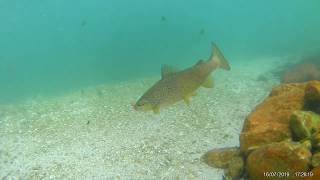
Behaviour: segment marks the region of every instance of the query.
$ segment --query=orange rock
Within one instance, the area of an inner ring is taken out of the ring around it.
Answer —
[[[228,166],[228,165],[233,158],[240,156],[240,151],[238,147],[229,147],[231,148],[227,148],[213,149],[209,151],[205,154],[202,156],[202,160],[207,164],[210,166],[217,168],[227,168]]]
[[[286,84],[280,85],[274,88],[270,94],[261,104],[256,107],[254,111],[249,114],[245,121],[242,131],[240,135],[240,147],[241,151],[246,153],[249,149],[274,142],[279,142],[291,138],[291,133],[289,129],[289,118],[294,111],[303,109],[304,99],[304,92],[306,84],[305,83],[299,84],[292,83],[294,84]]]
[[[229,147],[231,148],[227,148],[213,149],[209,151],[204,155],[202,157],[202,161],[203,161],[210,166],[217,168],[222,168],[224,169],[225,177],[228,179],[239,179],[242,174],[243,174],[244,168],[244,158],[240,155],[240,151],[238,147]]]
[[[250,153],[247,159],[246,169],[250,180],[278,179],[296,179],[295,174],[297,172],[308,172],[311,156],[311,152],[306,148],[298,143],[284,142],[270,144],[262,147]]]

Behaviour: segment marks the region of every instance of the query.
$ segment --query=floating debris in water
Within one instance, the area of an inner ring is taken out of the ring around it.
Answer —
[[[97,94],[99,97],[103,97],[104,95],[103,91],[101,89],[97,89]]]
[[[267,82],[268,80],[268,78],[264,75],[260,75],[259,77],[258,75],[257,81]]]
[[[83,96],[85,93],[84,89],[81,89],[80,92],[81,95]]]
[[[200,31],[200,35],[204,35],[205,33],[205,29],[203,27]]]
[[[81,27],[85,27],[87,25],[87,21],[85,20],[84,19],[81,23]]]

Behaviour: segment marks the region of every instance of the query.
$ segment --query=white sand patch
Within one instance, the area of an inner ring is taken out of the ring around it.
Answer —
[[[272,86],[278,82],[275,78],[267,81],[257,81],[257,77],[273,67],[259,61],[252,61],[245,66],[234,65],[231,72],[221,71],[215,72],[215,88],[211,89],[200,88],[197,96],[192,99],[189,107],[182,102],[161,110],[160,114],[134,112],[130,104],[138,98],[157,78],[154,78],[88,88],[59,97],[39,97],[17,105],[0,106],[0,178],[47,179],[189,179],[221,179],[222,171],[208,166],[200,161],[200,157],[207,151],[213,148],[235,146],[239,145],[238,137],[245,117],[257,104],[267,96]]]

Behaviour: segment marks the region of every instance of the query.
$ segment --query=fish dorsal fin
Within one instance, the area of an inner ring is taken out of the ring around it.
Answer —
[[[208,77],[202,85],[204,87],[209,88],[213,88],[214,84],[213,78],[210,76],[208,76]]]
[[[163,78],[167,76],[175,73],[179,71],[178,70],[176,67],[168,65],[162,65],[161,72],[162,79]]]

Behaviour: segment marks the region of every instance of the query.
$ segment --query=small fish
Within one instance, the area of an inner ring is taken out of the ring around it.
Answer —
[[[165,16],[161,16],[161,21],[166,21],[166,17]]]
[[[207,61],[199,60],[196,64],[191,67],[181,71],[179,71],[175,68],[167,65],[163,65],[161,71],[162,78],[157,82],[148,90],[144,93],[140,99],[134,104],[133,103],[133,108],[138,111],[149,111],[151,110],[155,113],[159,113],[160,108],[168,106],[173,104],[179,101],[184,100],[188,105],[190,101],[190,97],[196,95],[196,90],[201,86],[208,88],[213,88],[213,81],[210,75],[215,69],[220,68],[227,70],[231,70],[229,64],[220,51],[216,45],[212,42],[212,53],[210,57]]]

